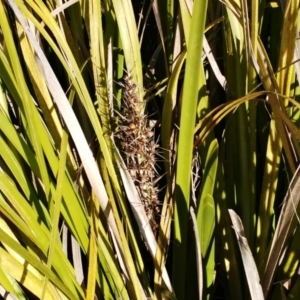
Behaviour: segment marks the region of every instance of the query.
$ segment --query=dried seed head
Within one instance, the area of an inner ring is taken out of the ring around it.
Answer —
[[[154,135],[154,124],[147,120],[147,115],[141,115],[140,110],[142,103],[140,103],[136,94],[138,88],[132,81],[132,77],[129,73],[124,76],[124,80],[122,99],[123,103],[116,136],[120,142],[124,156],[127,168],[135,184],[140,196],[154,233],[157,233],[159,215],[160,211],[158,197],[158,188],[155,186],[158,179],[157,176],[157,172],[155,168],[157,151],[158,146],[153,139]]]

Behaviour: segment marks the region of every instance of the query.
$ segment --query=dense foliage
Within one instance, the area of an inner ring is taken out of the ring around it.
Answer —
[[[71,0],[64,2],[33,0],[1,0],[0,8],[0,293],[6,299],[220,299],[296,299],[300,298],[299,255],[299,206],[300,178],[298,168],[300,158],[299,67],[299,0],[275,2],[258,0],[188,1]]]

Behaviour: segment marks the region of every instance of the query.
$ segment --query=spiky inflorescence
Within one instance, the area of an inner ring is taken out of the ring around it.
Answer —
[[[158,146],[154,139],[153,126],[150,125],[146,115],[141,114],[141,104],[136,95],[137,87],[132,82],[131,75],[126,75],[124,78],[123,93],[122,97],[123,107],[120,117],[118,128],[116,136],[119,140],[125,160],[125,163],[139,193],[141,200],[143,204],[151,226],[154,233],[157,234],[160,209],[159,210],[158,191],[158,187],[156,186],[157,174],[155,169],[156,159],[156,154]]]

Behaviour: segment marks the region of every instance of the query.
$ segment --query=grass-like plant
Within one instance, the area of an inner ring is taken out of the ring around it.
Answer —
[[[299,262],[299,207],[300,178],[298,169],[300,157],[299,70],[299,0],[280,2],[233,0],[158,1],[100,0],[77,1],[1,0],[0,5],[0,291],[3,298],[33,299],[298,299],[300,295]]]

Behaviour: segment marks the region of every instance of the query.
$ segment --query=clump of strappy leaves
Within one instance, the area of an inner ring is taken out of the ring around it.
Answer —
[[[158,230],[159,218],[160,211],[159,206],[157,180],[157,173],[155,168],[158,144],[155,142],[154,135],[154,129],[148,120],[147,115],[142,113],[141,105],[136,93],[138,88],[132,81],[131,75],[127,74],[124,78],[122,97],[122,102],[123,102],[116,136],[120,142],[126,166],[138,191],[151,227],[154,233],[157,234]]]

